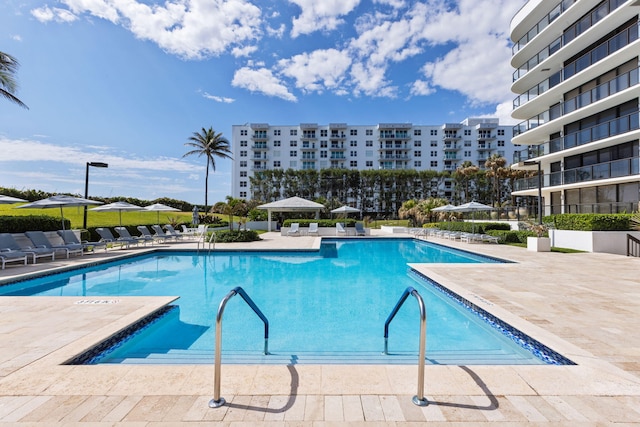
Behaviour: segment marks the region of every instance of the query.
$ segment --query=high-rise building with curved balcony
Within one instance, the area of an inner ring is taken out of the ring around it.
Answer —
[[[515,70],[511,89],[516,95],[511,116],[520,122],[514,128],[512,141],[516,148],[513,168],[541,171],[539,176],[517,180],[513,194],[535,203],[541,198],[544,214],[563,213],[593,213],[630,212],[637,209],[640,198],[639,117],[640,86],[638,73],[640,49],[639,30],[640,0],[529,0],[512,19],[510,33],[514,44],[511,63]]]

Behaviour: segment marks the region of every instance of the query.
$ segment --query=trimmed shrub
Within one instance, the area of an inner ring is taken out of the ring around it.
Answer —
[[[226,230],[215,231],[216,237],[215,241],[218,243],[226,243],[245,242],[249,242],[262,240],[259,236],[257,232],[253,230],[232,230],[234,231]]]
[[[544,223],[549,224],[553,224],[554,228],[561,230],[596,231],[626,231],[631,229],[631,214],[556,214],[544,218]]]
[[[493,222],[485,223],[457,222],[443,222],[435,224],[427,224],[430,226],[436,226],[433,228],[437,228],[444,230],[463,232],[472,233],[472,232],[479,233],[484,233],[488,234],[487,231],[494,230],[502,230],[506,231],[510,230],[510,224],[506,223],[491,223]]]
[[[500,243],[527,243],[527,237],[534,237],[537,235],[530,231],[492,230],[488,230],[486,234],[500,238]]]
[[[27,231],[56,231],[62,229],[62,223],[59,218],[42,215],[29,215],[27,216],[0,216],[0,232],[9,233],[23,233]],[[70,220],[64,218],[65,225],[65,229],[70,229],[71,225]]]

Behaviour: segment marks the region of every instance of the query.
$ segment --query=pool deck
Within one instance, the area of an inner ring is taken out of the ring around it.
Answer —
[[[422,408],[410,402],[417,389],[417,365],[358,365],[222,366],[221,393],[228,404],[213,410],[207,405],[213,394],[213,365],[163,366],[102,365],[92,366],[67,366],[63,362],[172,300],[168,297],[0,297],[0,426],[278,426],[325,427],[342,425],[365,426],[396,426],[443,425],[469,426],[487,423],[501,423],[505,425],[640,425],[640,259],[608,254],[533,253],[521,248],[502,245],[460,243],[430,237],[433,242],[514,261],[508,264],[414,265],[416,269],[545,344],[575,362],[576,366],[425,366],[425,395],[431,404]],[[99,251],[91,255],[24,266],[10,265],[0,272],[0,282],[36,272],[82,264],[144,251],[140,249]],[[215,249],[318,249],[320,238],[304,236],[286,237],[267,232],[262,241],[248,244],[218,244]],[[195,248],[194,242],[157,246],[164,248]]]

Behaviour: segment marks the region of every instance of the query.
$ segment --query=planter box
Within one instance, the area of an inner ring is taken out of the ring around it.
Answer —
[[[551,244],[551,239],[547,237],[527,237],[527,250],[537,252],[550,252]]]

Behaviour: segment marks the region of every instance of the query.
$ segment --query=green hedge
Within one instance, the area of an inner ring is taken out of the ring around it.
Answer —
[[[27,216],[0,216],[0,232],[7,233],[23,233],[27,231],[56,231],[62,229],[62,223],[59,218],[42,215],[29,215]],[[65,229],[70,229],[71,225],[70,220],[65,219]]]
[[[216,237],[215,241],[218,243],[250,242],[255,241],[262,240],[259,236],[257,232],[253,230],[235,230],[231,231],[229,230],[221,230],[215,232]]]
[[[631,214],[558,214],[545,217],[544,224],[553,224],[554,228],[561,230],[599,231],[626,231],[631,229]]]
[[[354,227],[357,220],[351,218],[343,219],[336,219],[332,220],[324,219],[288,219],[284,221],[283,227],[290,227],[292,223],[299,223],[299,227],[308,227],[310,223],[318,223],[318,227],[335,227],[337,223],[341,223],[347,227]]]
[[[527,237],[534,237],[537,235],[530,231],[492,230],[488,230],[486,234],[500,238],[500,243],[527,243]]]

